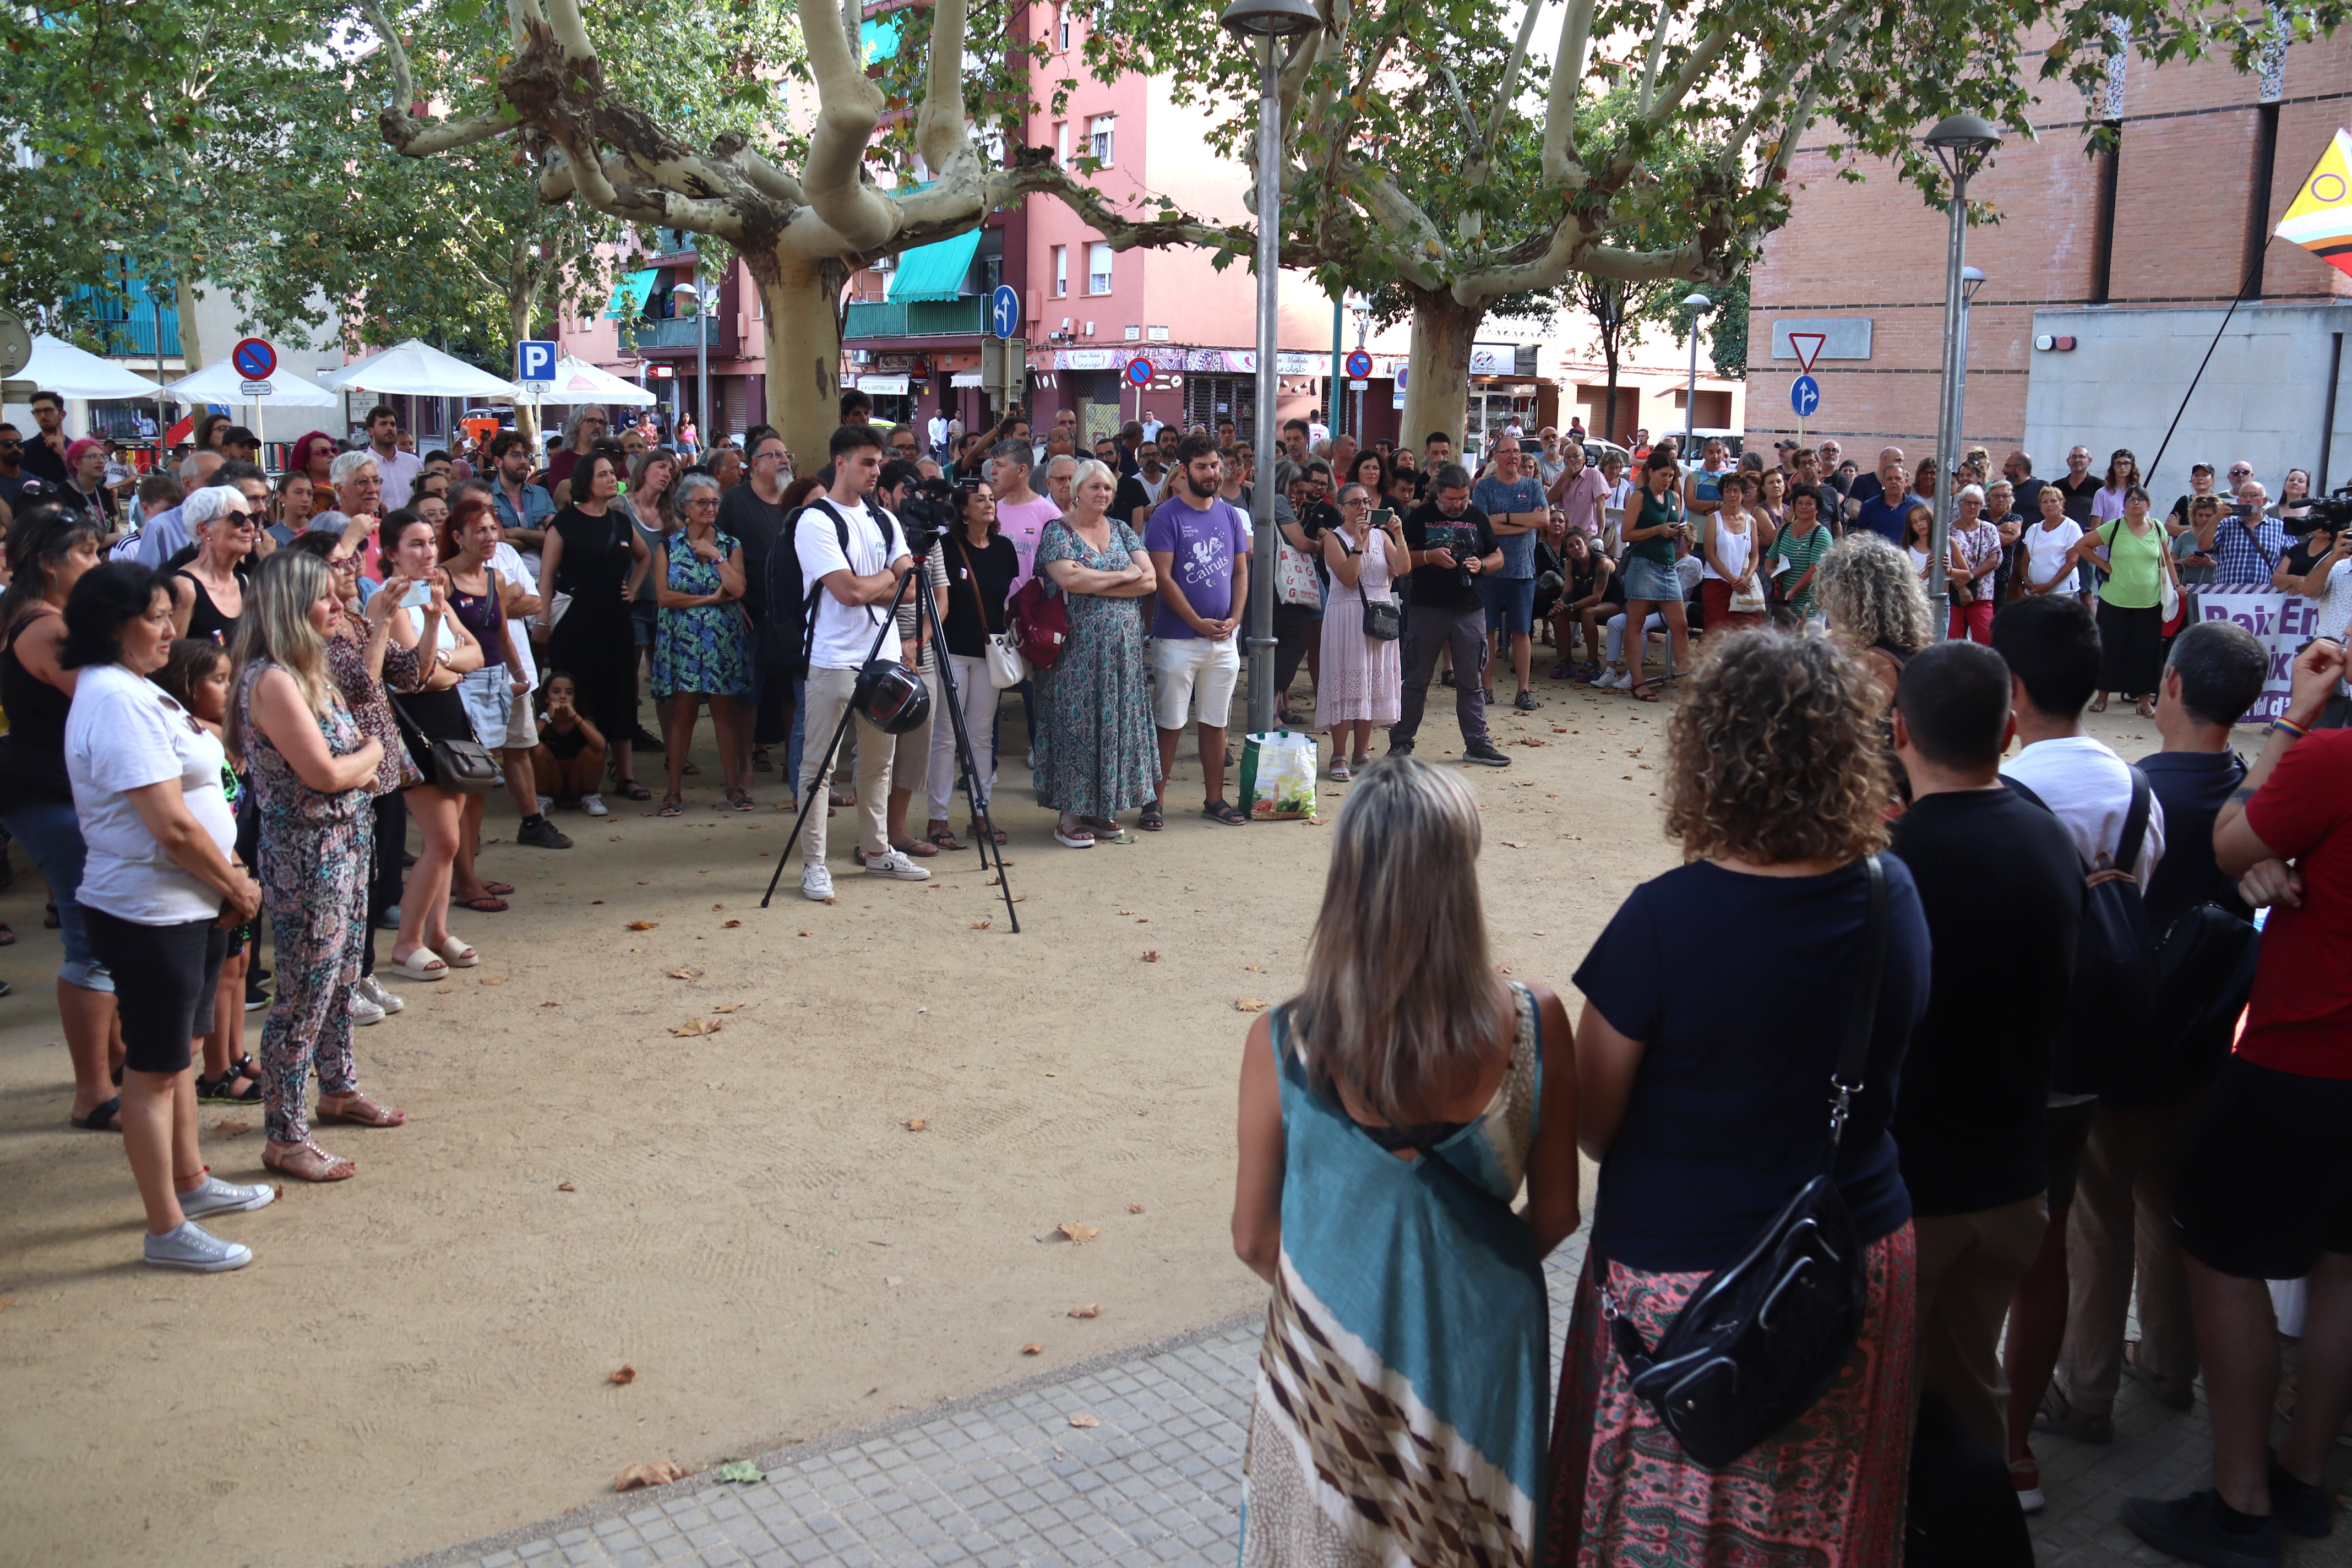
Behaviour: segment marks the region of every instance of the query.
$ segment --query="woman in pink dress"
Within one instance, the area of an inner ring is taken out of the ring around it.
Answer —
[[[1371,494],[1360,484],[1349,483],[1340,493],[1341,528],[1325,531],[1321,543],[1329,583],[1322,623],[1315,727],[1332,731],[1331,778],[1343,783],[1369,762],[1368,749],[1373,726],[1392,724],[1400,715],[1402,670],[1398,641],[1370,637],[1365,630],[1365,602],[1396,605],[1391,564],[1408,560],[1400,524],[1382,529],[1371,525]]]

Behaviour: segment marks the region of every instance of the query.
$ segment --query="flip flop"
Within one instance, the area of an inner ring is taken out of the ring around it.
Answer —
[[[452,935],[446,939],[435,950],[450,968],[471,968],[478,964],[478,952],[468,944]]]
[[[940,847],[932,843],[908,838],[891,839],[891,847],[895,849],[915,858],[934,858],[940,853]]]
[[[121,1131],[121,1100],[119,1095],[92,1109],[86,1117],[69,1117],[69,1124],[77,1129],[99,1132]]]
[[[486,896],[473,900],[453,900],[457,906],[477,912],[491,913],[506,911],[509,907],[506,900],[493,896]]]
[[[516,889],[513,885],[499,882],[485,881],[482,885],[486,892],[493,896],[511,895]],[[266,980],[268,976],[259,977]]]

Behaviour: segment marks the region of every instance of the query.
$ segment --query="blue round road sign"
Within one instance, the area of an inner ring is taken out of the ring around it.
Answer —
[[[1001,339],[1010,339],[1017,333],[1022,323],[1021,306],[1018,292],[1009,285],[1000,285],[992,295],[991,327],[992,334]]]
[[[1365,379],[1370,377],[1372,368],[1372,359],[1367,352],[1360,348],[1347,354],[1344,363],[1347,375],[1352,379]]]
[[[232,364],[244,379],[249,381],[262,381],[269,379],[277,368],[278,357],[273,346],[266,341],[257,338],[247,338],[238,342],[232,350]]]
[[[1149,359],[1139,355],[1131,359],[1125,367],[1125,377],[1130,384],[1139,387],[1148,386],[1155,373],[1155,368]]]
[[[1809,417],[1817,411],[1821,404],[1821,388],[1816,379],[1811,374],[1797,377],[1791,385],[1790,403],[1792,409],[1799,417]]]

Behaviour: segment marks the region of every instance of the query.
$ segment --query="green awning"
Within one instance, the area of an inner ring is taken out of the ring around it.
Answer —
[[[607,319],[635,320],[642,315],[649,294],[658,277],[657,268],[630,272],[619,282],[604,313]]]
[[[963,296],[981,236],[977,227],[961,235],[908,251],[900,255],[887,299],[892,303],[954,301]]]

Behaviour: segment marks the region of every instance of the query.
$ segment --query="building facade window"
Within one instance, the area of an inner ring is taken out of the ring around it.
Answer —
[[[1111,292],[1113,278],[1112,247],[1106,240],[1089,243],[1087,253],[1088,283],[1087,293],[1095,295],[1105,295]]]
[[[1072,19],[1069,6],[1066,5],[1059,9],[1057,16],[1058,49],[1066,54],[1072,47]]]
[[[1053,293],[1055,298],[1066,297],[1068,289],[1068,247],[1056,245],[1052,247],[1053,273]]]
[[[1097,115],[1088,120],[1088,153],[1100,166],[1107,168],[1113,166],[1114,134],[1116,115]]]
[[[1070,160],[1069,129],[1066,122],[1055,122],[1054,128],[1056,162],[1066,166]]]

